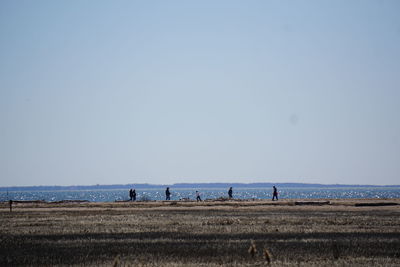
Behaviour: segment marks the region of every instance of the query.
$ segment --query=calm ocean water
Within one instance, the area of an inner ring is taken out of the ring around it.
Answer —
[[[389,188],[375,187],[353,188],[278,188],[280,199],[308,199],[325,198],[329,199],[368,198],[400,198],[400,187],[393,187]],[[125,200],[129,200],[129,193],[127,189],[113,190],[84,190],[58,191],[26,191],[0,192],[0,201],[15,200],[39,200],[50,201],[73,200],[87,200],[93,202],[109,202]],[[199,188],[193,189],[177,189],[171,188],[171,200],[179,200],[183,198],[196,199],[195,190],[199,191],[203,200],[208,199],[215,199],[221,197],[227,197],[228,188],[220,189],[203,189]],[[234,198],[245,199],[272,199],[272,190],[269,188],[260,189],[238,188],[234,188]],[[136,190],[137,194],[137,200],[165,200],[165,188],[159,188],[157,189],[144,189]]]

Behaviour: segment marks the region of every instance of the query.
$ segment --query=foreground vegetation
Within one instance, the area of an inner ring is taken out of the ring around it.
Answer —
[[[0,266],[21,265],[54,265],[177,266],[217,266],[221,265],[240,266],[268,265],[275,266],[338,266],[348,265],[357,266],[400,266],[400,206],[354,206],[358,203],[377,202],[376,200],[334,200],[328,205],[317,206],[311,205],[295,205],[293,201],[237,201],[189,202],[90,203],[16,203],[11,213],[7,203],[0,203]],[[395,203],[400,204],[400,200],[389,200]]]

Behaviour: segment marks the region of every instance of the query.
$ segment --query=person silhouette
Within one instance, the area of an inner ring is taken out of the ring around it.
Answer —
[[[230,187],[228,193],[228,195],[230,199],[234,197],[232,196],[233,192],[232,187]]]
[[[272,201],[274,201],[275,197],[277,201],[278,199],[278,192],[276,187],[274,185],[273,188],[273,194]]]
[[[200,196],[200,192],[196,191],[196,198],[197,202],[200,201],[202,201]]]
[[[133,197],[133,190],[131,189],[130,188],[129,193],[130,201],[132,201]]]
[[[169,188],[170,187],[167,187],[165,192],[166,198],[166,200],[170,200],[170,196],[171,194]]]
[[[134,188],[132,191],[132,199],[130,200],[136,201],[136,192]]]

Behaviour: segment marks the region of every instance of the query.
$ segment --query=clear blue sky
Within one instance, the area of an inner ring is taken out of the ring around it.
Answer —
[[[200,182],[291,182],[369,184],[400,184],[400,1],[97,1],[4,1],[0,2],[0,186]]]

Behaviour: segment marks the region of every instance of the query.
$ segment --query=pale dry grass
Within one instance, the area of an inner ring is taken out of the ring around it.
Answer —
[[[355,207],[354,203],[369,202],[374,200],[331,200],[332,204],[325,206],[295,206],[293,201],[256,201],[196,202],[161,202],[113,203],[17,203],[11,214],[6,203],[0,203],[0,265],[77,265],[126,266],[263,266],[267,264],[266,249],[270,257],[270,266],[400,266],[400,206],[370,207]],[[387,201],[400,203],[400,200],[378,200]],[[255,249],[249,249],[250,243]]]

